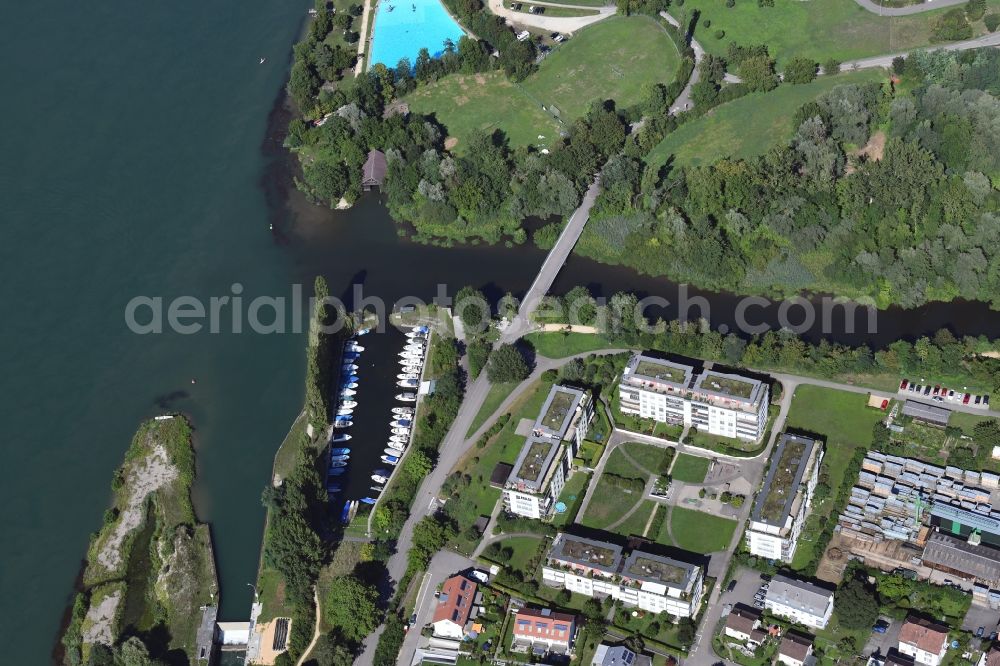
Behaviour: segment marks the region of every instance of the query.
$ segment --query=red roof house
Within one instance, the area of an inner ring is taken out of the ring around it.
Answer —
[[[551,611],[550,609],[536,609],[522,608],[515,615],[513,625],[513,640],[512,647],[516,650],[525,651],[530,650],[537,653],[554,652],[563,654],[569,653],[575,634],[575,616]]]
[[[468,622],[474,603],[477,587],[476,583],[462,576],[453,576],[444,582],[433,617],[432,623],[435,636],[462,639],[465,635],[465,627]]]

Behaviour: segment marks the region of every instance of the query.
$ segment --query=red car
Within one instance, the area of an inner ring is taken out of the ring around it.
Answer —
[[[940,385],[936,385],[933,390],[933,395],[935,396],[939,394],[940,390]]]
[[[968,404],[970,400],[972,394],[966,393],[963,399],[963,404]]]
[[[899,389],[901,391],[906,389],[908,384],[908,380],[904,379],[905,380],[902,380],[900,384]]]

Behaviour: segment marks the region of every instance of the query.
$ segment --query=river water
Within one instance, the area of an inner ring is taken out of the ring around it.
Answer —
[[[291,296],[295,283],[309,285],[316,273],[325,273],[335,294],[361,283],[366,293],[392,300],[409,295],[431,298],[441,282],[453,291],[470,282],[494,295],[525,292],[544,256],[532,246],[446,249],[414,244],[401,237],[374,195],[344,214],[310,208],[292,191],[283,153],[275,146],[283,119],[279,101],[290,53],[310,2],[177,2],[139,5],[113,0],[103,3],[19,3],[6,10],[0,82],[5,93],[0,139],[0,194],[3,200],[0,295],[7,309],[0,335],[3,477],[0,487],[0,613],[5,619],[5,663],[46,663],[89,541],[109,500],[111,476],[140,420],[167,409],[185,411],[195,421],[199,471],[196,500],[201,518],[212,523],[223,595],[222,619],[246,618],[264,516],[259,496],[269,477],[273,453],[302,404],[304,335],[235,334],[225,324],[219,333],[136,335],[126,328],[123,312],[132,297],[226,296],[238,282],[243,296]],[[958,332],[1000,334],[1000,316],[974,304],[939,304],[916,311],[881,313],[875,344],[951,324]],[[574,257],[556,281],[557,292],[581,282],[606,295],[625,288],[675,299],[673,285]],[[732,322],[736,299],[711,295],[713,324]],[[369,409],[379,429],[387,427],[389,402],[383,394]],[[374,343],[372,352],[394,359],[398,338]],[[381,393],[394,390],[388,368],[375,374]]]

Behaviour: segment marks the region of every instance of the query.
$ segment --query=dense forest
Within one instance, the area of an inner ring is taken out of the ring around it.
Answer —
[[[788,294],[806,290],[822,290],[906,306],[961,297],[986,300],[1000,307],[1000,267],[996,249],[1000,234],[1000,99],[1000,57],[994,49],[960,53],[920,53],[893,64],[904,94],[878,84],[839,86],[797,110],[793,139],[753,159],[724,159],[702,167],[666,166],[655,173],[643,173],[640,161],[626,156],[615,157],[602,171],[604,190],[578,251],[598,259],[712,288],[755,293]]]

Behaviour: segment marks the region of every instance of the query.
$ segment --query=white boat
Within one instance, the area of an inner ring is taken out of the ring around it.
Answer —
[[[425,326],[416,326],[411,329],[406,335],[417,334],[427,334],[429,331],[429,327]]]
[[[353,342],[349,342],[345,345],[345,349],[350,352],[361,352],[365,351],[365,347]]]
[[[353,422],[349,420],[339,420],[341,421],[336,421],[333,425],[334,428],[345,428],[353,426]]]
[[[399,462],[399,458],[395,456],[383,455],[380,458],[382,462],[390,465],[395,466]]]
[[[392,433],[396,435],[409,435],[411,429],[402,427],[393,427],[391,430]]]
[[[388,455],[397,456],[401,456],[402,450],[389,447],[386,447],[383,452]]]
[[[352,435],[348,434],[338,434],[331,437],[330,441],[331,443],[342,442],[352,439]]]
[[[344,461],[331,461],[330,466],[331,469],[338,468],[346,467],[348,462]]]
[[[419,374],[415,373],[400,373],[396,375],[398,380],[414,380],[419,379]]]
[[[396,386],[403,388],[419,388],[419,381],[410,379],[411,380],[401,380],[397,381]]]
[[[409,407],[393,407],[391,411],[393,414],[400,415],[406,415],[414,413],[414,409]]]
[[[349,416],[353,415],[354,410],[351,408],[339,408],[336,413],[336,416],[340,417],[341,416]]]
[[[426,350],[423,345],[407,345],[403,348],[403,352],[407,352],[413,354],[418,354],[422,356]]]
[[[357,371],[359,366],[355,364],[345,364],[341,366],[342,371],[349,372],[353,373]]]
[[[378,485],[370,487],[370,490],[379,493],[383,491],[385,487],[384,485]]]
[[[404,446],[408,444],[408,437],[401,435],[390,435],[390,443],[400,444],[400,445]]]
[[[388,482],[388,478],[384,476],[376,474],[372,474],[370,478],[377,483],[384,485]]]
[[[343,397],[348,397],[355,396],[357,392],[356,390],[350,389],[344,389],[340,391],[340,396]]]
[[[340,403],[340,408],[349,409],[355,408],[358,404],[357,401],[349,400],[345,400]]]
[[[398,354],[401,358],[408,359],[415,359],[419,360],[422,358],[422,354],[417,353],[413,351],[405,350]]]
[[[405,392],[396,395],[394,399],[404,402],[416,402],[417,398],[417,394],[410,392]]]
[[[343,384],[341,386],[341,390],[353,390],[358,388],[358,383],[356,382],[349,382],[351,383]]]
[[[390,422],[390,426],[395,427],[401,427],[408,428],[412,427],[412,421],[404,418],[396,419]]]
[[[422,370],[422,366],[419,364],[415,364],[408,363],[404,364],[401,364],[401,371],[406,374],[414,374],[419,376]]]

